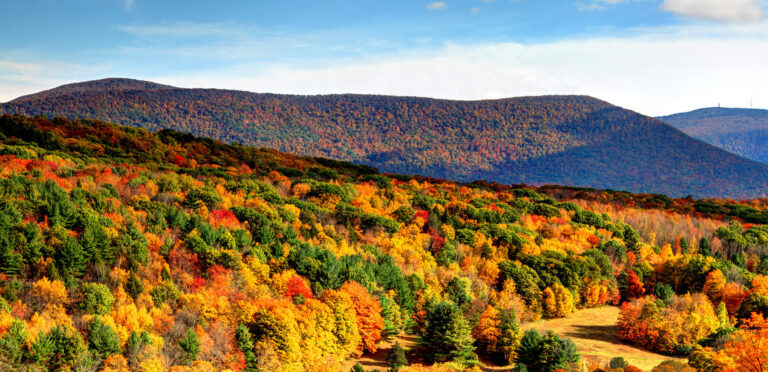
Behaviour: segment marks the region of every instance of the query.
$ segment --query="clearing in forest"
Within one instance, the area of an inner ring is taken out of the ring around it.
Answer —
[[[623,357],[632,365],[648,372],[654,367],[666,360],[685,360],[667,356],[638,348],[624,342],[617,337],[615,327],[619,314],[619,308],[614,306],[603,307],[581,310],[565,318],[551,319],[522,325],[523,331],[534,328],[543,333],[551,329],[562,337],[570,338],[577,346],[583,360],[605,364],[612,358],[619,356]],[[387,371],[386,354],[394,341],[399,341],[402,347],[409,351],[407,355],[410,363],[422,363],[422,351],[418,346],[418,336],[407,335],[401,334],[390,342],[382,342],[378,353],[365,355],[358,359],[350,361],[349,368],[358,361],[366,370]],[[481,358],[480,368],[485,371],[510,371],[510,367],[494,366]]]
[[[607,363],[611,358],[619,356],[624,357],[627,362],[647,372],[665,360],[673,360],[686,361],[683,359],[675,358],[638,348],[624,342],[617,337],[615,328],[619,315],[619,308],[612,306],[581,310],[565,318],[552,319],[522,325],[523,330],[534,328],[542,332],[552,330],[562,337],[570,338],[577,346],[583,360]]]

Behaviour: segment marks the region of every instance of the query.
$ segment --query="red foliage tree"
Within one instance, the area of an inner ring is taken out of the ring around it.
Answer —
[[[287,297],[293,298],[295,296],[299,294],[308,299],[312,299],[314,297],[312,291],[302,278],[294,274],[289,280],[287,285],[287,289],[285,295]]]
[[[625,285],[621,288],[622,290],[621,296],[623,300],[628,300],[642,296],[645,292],[644,286],[638,275],[632,270],[628,270],[625,281]]]

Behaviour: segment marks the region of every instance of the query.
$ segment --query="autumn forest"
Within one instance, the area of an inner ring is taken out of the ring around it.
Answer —
[[[584,353],[568,335],[526,328],[527,324],[566,317],[590,308],[620,307],[618,322],[609,328],[622,343],[670,357],[653,370],[760,371],[766,367],[768,324],[768,200],[694,199],[570,187],[508,186],[484,182],[460,183],[423,177],[382,174],[370,167],[219,142],[169,130],[156,132],[90,120],[3,115],[0,120],[0,370],[143,371],[364,371],[371,368],[359,362],[368,356],[383,355],[380,368],[398,371],[508,370],[521,371],[638,371],[627,354],[600,358]]]

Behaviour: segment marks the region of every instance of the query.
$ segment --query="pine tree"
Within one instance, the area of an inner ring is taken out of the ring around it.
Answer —
[[[688,242],[685,238],[681,237],[680,240],[680,245],[681,253],[685,255],[689,254],[690,248]]]
[[[0,242],[0,272],[9,275],[16,275],[20,273],[22,264],[22,257],[19,253],[15,252],[10,244]]]
[[[25,350],[25,342],[28,335],[25,329],[24,323],[19,321],[14,321],[8,329],[5,335],[0,340],[0,366],[5,365],[14,368],[18,368],[20,369]]]
[[[144,289],[141,280],[136,276],[134,271],[131,269],[128,280],[125,284],[124,288],[129,295],[133,298],[136,299],[140,294],[144,292]]]
[[[68,331],[62,326],[55,326],[50,332],[37,338],[36,342],[32,346],[31,360],[41,366],[50,370],[60,370],[67,366],[73,365],[78,355],[84,348],[81,336],[77,333],[70,335]]]
[[[42,251],[44,247],[44,241],[40,229],[36,223],[30,222],[24,227],[24,234],[26,241],[22,248],[22,252],[25,262],[30,263],[37,262],[42,255]]]
[[[99,357],[103,359],[111,355],[120,353],[120,341],[115,331],[109,326],[103,323],[99,317],[96,317],[89,326],[88,331],[88,347],[96,353]]]
[[[458,306],[450,302],[441,302],[431,306],[427,311],[425,329],[421,342],[427,350],[426,358],[430,361],[456,361],[468,365],[473,365],[476,361],[474,342],[469,325]]]
[[[241,323],[236,330],[237,347],[243,352],[246,365],[245,372],[254,372],[258,371],[258,358],[254,352],[254,343],[251,334],[246,326]]]
[[[704,256],[711,256],[711,251],[709,241],[706,237],[702,237],[699,242],[699,253]]]
[[[133,330],[125,345],[125,355],[129,365],[134,368],[138,368],[141,361],[144,357],[146,347],[152,343],[147,332],[143,331],[139,333]]]
[[[518,352],[517,363],[524,365],[530,370],[541,371],[551,371],[566,368],[569,364],[578,362],[580,359],[576,346],[568,339],[562,339],[552,331],[548,331],[542,336],[536,329],[531,329],[523,335]]]
[[[81,275],[85,269],[87,264],[87,260],[85,252],[75,238],[68,236],[59,252],[59,261],[62,267],[67,269],[70,274],[77,276]]]
[[[388,352],[386,357],[387,363],[391,371],[398,371],[402,367],[409,365],[406,357],[405,352],[399,342],[396,342]]]
[[[517,350],[520,345],[522,335],[515,311],[510,309],[511,310],[504,310],[500,312],[500,336],[497,345],[497,350],[499,354],[498,360],[506,364],[514,362],[517,356]]]
[[[180,348],[186,353],[187,359],[188,361],[192,361],[196,359],[200,351],[200,344],[199,339],[197,335],[192,328],[189,328],[187,332],[186,337],[180,340],[179,343]]]

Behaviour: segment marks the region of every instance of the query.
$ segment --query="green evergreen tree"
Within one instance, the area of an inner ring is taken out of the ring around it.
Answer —
[[[478,359],[474,352],[475,348],[469,324],[458,307],[450,302],[441,302],[433,305],[427,310],[425,328],[421,343],[427,350],[426,357],[430,362],[449,361],[456,361],[466,365],[474,365]]]
[[[711,251],[709,241],[706,237],[702,237],[699,242],[699,253],[702,255],[707,256],[711,256]]]
[[[387,353],[386,359],[389,367],[391,371],[397,371],[401,368],[408,365],[408,361],[404,350],[398,341],[390,349]]]
[[[115,331],[109,326],[103,323],[99,317],[95,317],[89,326],[88,331],[88,346],[98,357],[103,359],[111,355],[121,353],[120,341]]]
[[[26,224],[24,231],[24,236],[27,242],[22,247],[22,255],[26,263],[35,263],[42,257],[42,253],[44,246],[44,241],[40,229],[36,223],[31,222]]]
[[[448,284],[445,291],[448,296],[448,298],[460,307],[473,301],[474,299],[474,295],[471,288],[471,281],[467,278],[460,277],[456,276]]]
[[[125,345],[125,355],[129,365],[133,368],[138,368],[140,362],[144,357],[144,353],[146,346],[150,345],[151,341],[147,332],[143,330],[140,334],[133,330]]]
[[[538,371],[550,371],[567,368],[569,364],[578,362],[580,359],[576,346],[568,339],[562,339],[552,331],[548,331],[542,336],[536,329],[531,329],[523,335],[518,352],[517,363],[525,365],[528,369]]]
[[[514,310],[502,310],[499,315],[500,317],[500,334],[497,345],[499,355],[495,358],[502,364],[508,364],[515,361],[517,350],[520,345],[522,335],[520,327]]]
[[[180,340],[179,343],[180,348],[185,352],[188,361],[192,361],[196,359],[200,351],[200,344],[199,339],[197,335],[192,328],[189,328],[185,337]]]
[[[671,286],[665,283],[657,283],[654,288],[654,295],[663,301],[668,302],[671,300],[675,293]]]
[[[21,272],[22,262],[22,257],[19,253],[14,251],[10,243],[4,243],[0,240],[0,272],[1,272],[7,275],[17,275]]]
[[[25,342],[28,336],[23,322],[18,321],[14,321],[11,325],[6,333],[0,340],[0,366],[5,365],[15,369],[20,369],[22,365],[22,359],[25,353]]]
[[[517,355],[515,361],[517,364],[521,364],[532,367],[537,364],[542,338],[539,332],[534,329],[530,329],[524,333],[520,341],[520,344],[517,350]]]
[[[62,268],[66,268],[68,273],[77,276],[81,275],[85,270],[87,263],[86,253],[76,239],[68,236],[59,252],[58,260]]]
[[[144,292],[144,289],[141,280],[136,276],[134,271],[131,269],[128,280],[125,284],[124,288],[131,297],[135,299]]]
[[[258,363],[258,358],[254,352],[254,343],[252,335],[246,326],[241,323],[236,330],[236,336],[238,348],[244,353],[244,357],[246,364],[245,372],[254,372],[258,371],[257,365]]]
[[[684,254],[689,254],[690,250],[690,248],[687,239],[686,239],[683,237],[681,237],[680,240],[681,253]]]
[[[66,329],[60,326],[56,326],[47,334],[38,336],[37,340],[31,347],[30,360],[34,363],[43,368],[50,370],[60,370],[67,366],[73,365],[79,353],[85,349],[82,340],[77,332],[70,336]]]

